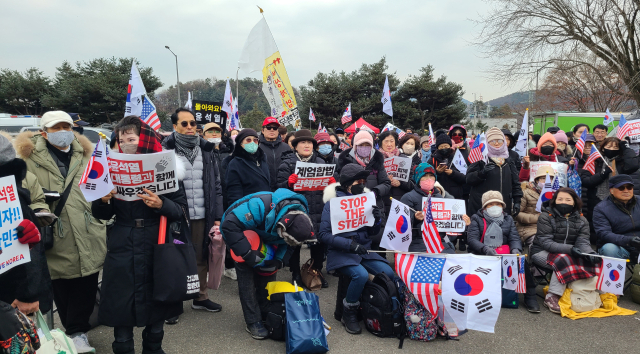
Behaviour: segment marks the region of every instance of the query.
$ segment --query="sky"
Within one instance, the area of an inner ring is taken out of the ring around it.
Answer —
[[[76,62],[102,57],[135,57],[145,67],[150,66],[166,87],[176,83],[175,57],[165,48],[166,44],[178,55],[180,82],[211,77],[225,79],[236,75],[237,63],[249,31],[262,18],[256,4],[261,6],[284,61],[293,86],[305,85],[318,72],[358,70],[362,63],[373,63],[385,56],[390,70],[404,80],[409,74],[417,74],[422,66],[433,65],[437,76],[444,75],[450,80],[463,85],[465,99],[472,100],[481,96],[487,101],[519,90],[519,85],[504,87],[489,78],[490,62],[479,53],[479,48],[471,44],[480,29],[472,20],[489,12],[488,4],[479,0],[397,0],[393,1],[365,0],[286,0],[224,1],[110,0],[106,1],[84,0],[0,0],[0,68],[22,71],[35,66],[51,77],[63,61]],[[261,73],[248,74],[240,71],[239,77],[261,78]]]

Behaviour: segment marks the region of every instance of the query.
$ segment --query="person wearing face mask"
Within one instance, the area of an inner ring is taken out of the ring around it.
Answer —
[[[439,183],[443,186],[444,189],[456,199],[463,199],[464,187],[466,180],[466,176],[459,171],[456,166],[452,163],[455,151],[452,147],[453,142],[447,134],[441,134],[436,139],[436,150],[431,156],[431,165],[435,167]]]
[[[411,134],[406,134],[401,138],[400,138],[398,142],[398,146],[400,146],[401,150],[400,152],[406,156],[412,158],[412,159],[419,154],[420,147],[419,142],[420,140],[418,136]]]
[[[42,188],[68,196],[53,230],[54,247],[46,252],[46,256],[52,281],[53,295],[61,321],[67,333],[73,340],[80,353],[96,351],[89,344],[86,333],[90,328],[89,319],[94,307],[99,275],[106,252],[106,225],[91,215],[91,204],[87,202],[78,186],[95,146],[85,136],[73,133],[73,119],[64,111],[49,111],[44,114],[40,121],[42,133],[24,132],[19,134],[14,141],[17,153],[27,163],[27,170],[35,175]],[[50,202],[48,210],[55,210],[56,202]]]
[[[338,160],[335,153],[337,150],[337,145],[333,142],[329,133],[319,132],[314,137],[318,145],[317,149],[318,157],[322,159],[324,164],[336,164],[337,166]],[[334,175],[337,176],[337,174]]]
[[[557,143],[555,137],[551,132],[547,132],[539,139],[536,148],[530,148],[528,156],[523,156],[523,163],[519,175],[519,181],[528,181],[530,176],[530,161],[544,161],[569,163],[568,159],[564,158],[557,149]]]
[[[491,190],[501,192],[504,197],[505,211],[510,214],[516,215],[520,210],[520,200],[522,196],[522,192],[520,184],[518,181],[518,172],[515,167],[514,163],[510,160],[506,143],[503,133],[498,128],[494,127],[487,131],[486,135],[488,163],[486,163],[482,160],[475,162],[469,166],[466,176],[466,181],[470,188],[469,199],[466,212],[470,215],[474,215],[482,208],[482,204],[481,200],[484,193]]]
[[[452,148],[460,150],[464,158],[468,160],[469,149],[469,145],[466,140],[467,134],[466,128],[462,125],[458,124],[453,124],[449,129],[448,135],[452,140]]]
[[[548,173],[552,181],[555,175],[555,171],[550,166],[542,166],[537,171],[534,181],[530,182],[526,181],[521,184],[523,192],[523,196],[521,200],[521,210],[519,214],[515,216],[516,224],[517,229],[523,243],[530,246],[533,241],[533,237],[536,233],[537,229],[537,223],[540,213],[536,209],[537,203],[540,197],[540,194],[545,182]]]
[[[567,159],[568,160],[570,160],[573,155],[573,149],[568,143],[569,140],[566,134],[563,130],[559,130],[554,136],[556,140],[557,144],[557,150],[561,156]]]
[[[363,226],[359,229],[334,235],[331,226],[331,205],[329,201],[333,198],[360,194],[369,192],[365,185],[370,172],[366,170],[359,164],[350,163],[343,166],[340,175],[339,183],[335,183],[326,187],[323,194],[324,207],[318,237],[319,241],[328,246],[327,261],[327,272],[335,271],[351,278],[343,303],[344,307],[341,321],[348,333],[353,334],[361,334],[361,329],[358,319],[359,299],[370,274],[384,273],[392,279],[398,278],[385,259],[376,253],[369,253],[372,243],[372,238],[379,234],[382,227],[383,212],[380,207],[374,206],[373,214],[375,221],[373,226]]]
[[[567,284],[559,281],[556,272],[562,273],[565,269],[552,268],[547,262],[550,254],[566,254],[572,256],[572,262],[571,267],[582,267],[582,264],[586,263],[592,266],[600,262],[597,257],[591,256],[596,253],[591,247],[589,239],[589,223],[585,217],[581,215],[582,202],[572,188],[561,187],[549,202],[548,206],[544,206],[537,223],[537,233],[530,251],[530,260],[539,267],[551,270],[555,269],[552,274],[544,304],[552,313],[560,313],[558,301],[565,291]]]
[[[265,154],[258,146],[259,140],[257,132],[249,128],[244,128],[237,136],[233,152],[227,168],[226,177],[228,202],[230,206],[239,199],[250,194],[263,191],[271,191],[270,173]]]
[[[300,177],[296,173],[296,165],[298,161],[315,164],[324,164],[325,162],[318,154],[315,150],[318,144],[309,130],[303,129],[296,132],[292,144],[294,150],[290,152],[286,152],[282,157],[282,162],[278,170],[278,180],[277,184],[278,188],[284,188],[294,191],[294,186]],[[321,218],[324,205],[322,194],[323,190],[315,191],[300,191],[298,193],[304,196],[307,201],[308,205],[309,216],[314,223],[314,230],[317,234]],[[328,284],[321,272],[323,267],[325,251],[325,246],[320,243],[316,243],[310,246],[311,259],[313,260],[313,269],[317,270],[320,275],[323,288],[327,288]],[[296,247],[293,252],[289,261],[289,265],[292,275],[292,280],[299,284],[309,285],[303,283],[300,271],[300,247]],[[331,176],[329,184],[335,183],[335,178]]]
[[[385,159],[397,156],[404,157],[411,157],[398,148],[398,134],[394,131],[384,131],[378,137],[380,149],[379,150],[383,155]],[[388,176],[391,182],[390,197],[397,199],[399,199],[406,193],[412,189],[410,181],[405,182],[397,180],[389,172]],[[409,136],[412,138],[400,139],[400,141],[404,141],[408,149],[411,144],[417,140],[414,136],[407,134],[402,138]],[[385,215],[389,215],[389,211],[391,206],[391,198],[384,198],[385,211]]]
[[[92,215],[99,219],[108,220],[115,216],[115,221],[108,234],[109,247],[104,264],[98,320],[100,324],[113,327],[114,337],[112,352],[118,354],[134,354],[134,327],[145,327],[142,333],[142,344],[143,352],[154,353],[163,353],[162,349],[164,321],[177,316],[183,312],[183,302],[165,303],[154,302],[149,296],[154,290],[154,245],[157,244],[161,216],[167,217],[167,224],[180,223],[180,233],[174,233],[168,226],[166,233],[188,244],[190,240],[186,211],[188,207],[184,186],[185,168],[181,159],[176,159],[177,166],[176,171],[179,187],[177,191],[161,195],[157,195],[146,189],[138,195],[141,199],[134,201],[126,201],[114,198],[112,193],[92,202]],[[137,116],[129,116],[122,119],[115,128],[123,154],[144,154],[160,152],[162,148],[157,133]],[[144,227],[139,227],[142,219]]]

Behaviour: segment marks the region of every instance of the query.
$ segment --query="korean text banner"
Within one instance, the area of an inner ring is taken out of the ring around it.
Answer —
[[[567,175],[568,169],[568,165],[564,163],[543,161],[531,161],[530,164],[530,177],[529,181],[533,182],[537,173],[538,169],[543,166],[548,166],[552,168],[555,172],[555,176],[559,178],[559,185],[562,187],[566,187],[568,183],[568,179]]]
[[[411,166],[412,162],[410,157],[405,157],[395,156],[384,160],[384,166],[387,173],[391,175],[397,180],[403,182],[407,182],[409,178]]]
[[[456,199],[440,198],[431,198],[432,204],[432,215],[439,232],[464,232],[466,227],[465,223],[461,216],[466,215],[465,201]],[[426,208],[428,200],[425,196],[423,199],[423,210]]]
[[[373,226],[375,222],[373,215],[373,206],[376,204],[375,195],[372,191],[368,193],[342,197],[335,197],[330,200],[332,234],[337,234],[357,230],[365,226]]]
[[[313,191],[322,190],[329,185],[329,180],[333,176],[335,169],[335,164],[323,164],[309,163],[298,161],[295,167],[295,173],[298,177],[298,181],[293,186],[294,191]]]
[[[291,125],[295,128],[299,128],[301,123],[295,96],[282,59],[279,51],[265,59],[265,65],[263,69],[263,91],[270,105],[272,116],[277,117],[280,123],[286,126]]]
[[[202,125],[213,122],[219,124],[222,129],[224,130],[226,126],[227,115],[226,112],[222,111],[222,102],[212,102],[208,101],[192,100],[193,110],[197,123]]]
[[[640,120],[634,120],[632,121],[628,121],[627,124],[630,125],[628,129],[629,129],[627,135],[629,136],[631,143],[640,143]]]
[[[13,175],[0,178],[0,274],[5,272],[18,265],[30,262],[30,254],[28,245],[19,242],[16,228],[23,219],[23,216],[16,186],[15,177]],[[7,286],[6,284],[1,286]]]
[[[175,175],[176,165],[176,156],[174,150],[169,150],[151,154],[126,154],[112,153],[109,162],[109,167],[111,178],[117,192],[115,196],[118,200],[133,201],[141,199],[136,194],[144,194],[143,188],[146,188],[155,194],[160,195],[173,192],[178,190],[178,182]]]

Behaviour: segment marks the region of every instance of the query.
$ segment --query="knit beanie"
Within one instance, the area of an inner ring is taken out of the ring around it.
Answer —
[[[554,137],[555,137],[557,143],[563,142],[566,145],[568,145],[568,138],[563,130],[559,130],[555,135]]]
[[[420,180],[425,174],[429,173],[433,174],[436,178],[436,182],[437,180],[437,175],[435,170],[431,164],[427,163],[419,163],[421,164],[417,165],[414,171],[413,180],[418,186],[420,182]]]
[[[452,145],[452,139],[446,134],[440,134],[436,139],[436,150],[440,145],[445,144]]]
[[[373,138],[370,133],[364,130],[362,130],[356,134],[353,143],[354,146],[358,146],[364,143],[369,143],[373,148]]]
[[[497,191],[486,191],[482,196],[482,208],[483,208],[488,204],[493,202],[497,202],[502,203],[503,207],[507,207],[503,200],[503,197],[501,193]]]
[[[505,139],[504,135],[500,129],[496,127],[491,127],[486,133],[486,142],[488,143],[494,140],[502,140],[506,142]]]
[[[5,136],[0,134],[0,166],[4,165],[12,161],[16,158],[16,152],[10,140],[5,137]]]
[[[318,144],[322,143],[327,142],[331,143],[332,145],[334,144],[332,140],[331,141],[330,136],[329,134],[324,132],[320,132],[315,135],[314,138],[316,140]]]
[[[422,147],[422,145],[424,142],[428,142],[429,140],[429,136],[427,135],[420,137],[420,147]]]
[[[549,142],[553,143],[554,147],[554,149],[557,148],[557,144],[556,139],[552,133],[548,132],[541,136],[542,137],[538,140],[537,147],[539,152],[540,150],[540,149],[544,143]]]

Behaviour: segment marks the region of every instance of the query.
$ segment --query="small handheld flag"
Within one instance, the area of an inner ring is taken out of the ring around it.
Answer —
[[[595,175],[595,162],[598,158],[602,158],[602,156],[597,149],[595,145],[593,145],[589,157],[586,162],[583,168],[584,169],[588,171],[593,175]]]
[[[343,114],[341,121],[342,124],[346,124],[348,122],[352,121],[351,103],[350,102],[344,113]]]
[[[616,135],[617,138],[622,140],[628,133],[630,128],[630,124],[628,124],[623,114],[621,114]]]
[[[608,293],[612,293],[616,295],[623,295],[624,282],[626,278],[626,260],[622,259],[616,259],[603,256],[602,261],[598,267],[598,273],[597,290]]]
[[[146,95],[145,95],[143,99],[142,109],[141,113],[140,118],[143,121],[153,129],[157,131],[161,126],[161,125],[156,109],[155,105],[150,101]]]
[[[390,94],[390,92],[388,80],[388,76],[386,76],[381,101],[383,105],[383,112],[389,115],[389,116],[393,116],[393,112]]]
[[[605,125],[609,125],[609,124],[613,123],[614,119],[612,115],[610,113],[608,108],[607,107],[603,123]]]
[[[311,108],[310,107],[309,120],[310,120],[315,122],[316,120],[315,116]]]
[[[106,148],[102,139],[100,139],[97,144],[92,155],[89,160],[86,168],[80,180],[78,185],[87,202],[91,202],[107,195],[114,189],[114,187],[110,178],[108,156],[108,151]]]
[[[583,132],[578,141],[577,141],[575,146],[578,151],[580,151],[580,153],[584,153],[583,152],[586,140],[587,130],[588,129],[584,129]]]
[[[432,128],[431,123],[429,123],[429,139],[428,141],[430,146],[434,144],[435,144],[435,136],[434,136]]]
[[[440,279],[446,258],[429,257],[411,254],[396,254],[395,261],[395,268],[396,272],[406,285],[407,287],[419,302],[435,316],[437,316],[438,310],[438,296]]]
[[[536,211],[541,213],[541,208],[543,203],[552,199],[556,191],[560,188],[559,183],[559,178],[555,178],[552,185],[549,174],[547,173],[544,186],[540,193],[540,195],[536,205]]]
[[[423,209],[423,213],[424,215],[422,231],[423,240],[426,246],[427,253],[440,253],[444,248],[432,214],[431,201],[431,195],[430,195],[427,202],[426,208]]]
[[[527,152],[528,129],[528,107],[524,114],[522,125],[519,133],[518,140],[514,149],[519,155],[521,157],[525,156]]]
[[[522,256],[518,256],[518,265],[519,263],[518,272],[518,284],[516,289],[516,293],[526,293],[526,289],[525,268],[525,255],[520,255]]]
[[[481,142],[482,139],[479,135],[475,140],[468,157],[469,163],[473,164],[474,163],[478,161],[483,160],[484,156],[483,153],[485,149],[484,143]]]

